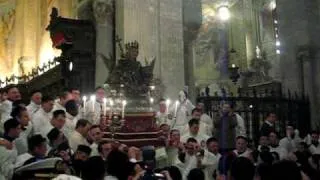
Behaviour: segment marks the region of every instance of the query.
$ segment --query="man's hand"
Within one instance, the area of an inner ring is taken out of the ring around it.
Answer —
[[[142,153],[140,149],[136,147],[130,147],[128,150],[128,155],[129,159],[136,159],[137,161],[141,160],[142,156]]]
[[[10,142],[6,140],[0,140],[0,146],[4,146],[6,149],[11,150],[13,149],[13,143]]]

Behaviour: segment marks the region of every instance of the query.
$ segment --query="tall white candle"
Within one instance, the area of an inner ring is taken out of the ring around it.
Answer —
[[[179,103],[179,101],[176,101],[175,104],[175,112],[174,117],[178,116],[177,115],[177,110]]]
[[[83,112],[86,113],[86,105],[87,97],[85,96],[84,95],[82,99],[83,101]]]
[[[93,113],[95,110],[95,101],[96,97],[93,95],[92,94],[90,98],[92,107],[91,109]]]
[[[106,116],[106,107],[107,99],[105,98],[103,98],[103,115]]]
[[[109,102],[110,104],[110,110],[109,114],[109,118],[110,120],[112,116],[113,104],[113,100],[111,98]]]
[[[169,111],[170,101],[171,103],[170,99],[167,99],[166,102],[166,110],[167,112],[165,113],[169,114]]]
[[[122,103],[122,119],[124,119],[124,117],[125,107],[127,103],[126,100],[123,100]]]

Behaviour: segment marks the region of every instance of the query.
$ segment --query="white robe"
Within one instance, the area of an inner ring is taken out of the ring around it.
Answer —
[[[98,144],[97,143],[93,143],[90,145],[91,151],[92,149],[90,156],[99,156],[98,148]]]
[[[23,154],[27,152],[28,152],[28,139],[32,134],[33,127],[32,122],[29,122],[28,126],[25,127],[26,129],[20,133],[19,137],[18,138],[14,140],[15,144],[18,154],[18,155]]]
[[[235,113],[237,121],[236,132],[236,137],[241,136],[247,137],[245,136],[247,136],[246,134],[246,130],[245,123],[242,117],[237,113]]]
[[[212,136],[210,129],[210,127],[205,123],[200,120],[199,129],[199,133],[202,134],[209,136]],[[181,132],[180,130],[181,135],[182,133],[182,136],[188,134],[189,130],[189,126],[190,125],[186,124]]]
[[[0,112],[1,116],[0,123],[0,133],[4,134],[4,124],[7,120],[11,118],[11,114],[10,116],[12,109],[12,102],[8,100],[6,100],[2,102],[0,106]]]
[[[17,168],[23,166],[23,165],[25,162],[33,157],[34,157],[34,156],[28,153],[23,153],[25,154],[22,154],[18,156],[15,164],[15,168]]]
[[[66,138],[68,139],[72,136],[71,135],[75,130],[76,124],[78,120],[77,117],[75,117],[71,115],[68,113],[66,113],[66,122],[63,128],[62,129],[63,132]]]
[[[297,149],[298,144],[303,141],[302,140],[300,137],[296,137],[295,135],[294,139],[286,137],[280,140],[279,145],[280,146],[286,149],[286,151],[290,153],[291,152],[295,152]]]
[[[288,156],[288,151],[284,148],[280,146],[276,147],[275,148],[270,146],[270,152],[277,152],[279,155],[280,160],[286,159]]]
[[[181,131],[191,118],[192,112],[192,110],[196,107],[187,99],[186,101],[182,103],[178,106],[177,111],[176,117],[173,123],[172,127]]]
[[[75,130],[71,135],[71,137],[69,139],[69,144],[71,148],[75,153],[79,145],[85,145],[90,147],[90,145],[87,141],[85,137],[83,137],[80,133]]]
[[[32,119],[34,115],[41,107],[41,105],[39,105],[35,104],[32,100],[29,105],[26,107],[29,115],[31,119]]]
[[[33,120],[32,118],[33,128],[33,134],[41,134],[43,128],[51,125],[50,122],[52,118],[52,113],[50,112],[48,113],[43,110],[43,108],[40,108],[34,115]]]
[[[52,112],[56,111],[57,110],[62,110],[66,112],[66,108],[62,105],[61,106],[60,101],[58,101],[54,103],[54,106]]]
[[[156,114],[156,116],[157,124],[159,125],[164,124],[168,124],[171,128],[172,120],[169,119],[167,113],[161,113],[159,110]]]
[[[208,114],[203,113],[200,118],[200,122],[202,122],[206,124],[206,134],[210,136],[212,136],[213,130],[213,121],[210,116],[206,115]]]
[[[221,155],[219,153],[216,155],[212,153],[207,150],[205,150],[203,159],[202,159],[201,163],[204,167],[203,171],[205,175],[205,179],[208,180],[212,180],[213,173],[214,173],[218,166]]]
[[[17,151],[14,145],[12,149],[13,150],[9,150],[4,147],[5,146],[0,146],[0,180],[10,180],[12,177],[14,173],[14,170],[17,157]]]

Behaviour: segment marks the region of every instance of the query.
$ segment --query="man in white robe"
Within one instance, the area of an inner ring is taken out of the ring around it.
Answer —
[[[279,156],[280,160],[286,159],[288,156],[288,151],[284,148],[280,146],[279,147],[279,142],[278,135],[276,133],[272,132],[269,134],[270,148],[270,152],[276,152]]]
[[[76,128],[71,135],[71,137],[69,139],[69,144],[71,148],[74,152],[76,151],[79,145],[83,145],[90,146],[90,145],[87,140],[87,136],[90,129],[91,125],[87,120],[79,120],[76,125]]]
[[[184,91],[180,91],[179,94],[179,102],[180,102],[177,108],[177,112],[173,114],[176,114],[176,116],[173,122],[172,127],[172,128],[177,129],[181,131],[183,131],[184,128],[187,123],[191,117],[192,111],[195,107],[187,97],[186,93]]]
[[[105,97],[105,92],[104,88],[100,87],[99,86],[96,90],[95,100],[93,103],[91,100],[87,102],[86,103],[85,116],[84,114],[85,119],[88,119],[91,124],[99,124],[100,122],[102,112],[103,108],[103,100]]]
[[[54,100],[52,97],[44,96],[42,99],[41,108],[35,113],[33,119],[32,117],[33,130],[33,134],[41,134],[44,128],[47,128],[47,126],[50,126],[50,121],[52,118],[52,111],[54,104]]]
[[[163,99],[161,99],[159,105],[159,110],[156,114],[156,118],[158,126],[159,125],[164,124],[168,124],[170,127],[172,123],[172,117],[170,120],[169,116],[173,116],[168,113],[170,112],[167,112],[167,108],[166,101]]]
[[[26,107],[28,111],[30,117],[32,118],[35,113],[41,108],[41,102],[42,94],[41,92],[37,90],[38,91],[33,91],[31,94],[31,99],[30,104]]]
[[[316,131],[312,131],[311,134],[311,142],[309,148],[310,152],[313,154],[320,154],[320,144],[319,133]]]
[[[201,134],[199,131],[199,120],[197,119],[191,119],[188,124],[189,126],[189,132],[181,137],[181,142],[186,143],[189,138],[193,138],[196,139],[199,144],[203,147],[205,146],[206,142],[209,137],[205,134]]]
[[[98,156],[99,154],[98,150],[98,146],[102,139],[103,135],[102,133],[99,125],[92,125],[90,129],[88,134],[88,138],[87,138],[90,142],[88,143],[91,143],[90,147],[92,150],[90,156]]]
[[[14,145],[13,141],[18,137],[19,137],[21,130],[21,126],[19,122],[17,120],[13,119],[8,119],[4,124],[5,133],[3,138],[8,141],[12,143],[13,145],[12,149],[8,149],[4,146],[0,146],[0,179],[3,180],[11,179],[13,175],[16,161],[17,157],[17,151]]]
[[[200,134],[204,134],[208,136],[212,136],[212,130],[210,126],[211,125],[209,125],[201,120],[202,114],[201,109],[195,108],[192,111],[192,118],[194,119],[198,119],[199,121],[199,132]],[[181,132],[182,135],[184,135],[188,133],[189,131],[189,126],[187,123],[184,127],[184,128]]]
[[[248,148],[248,142],[246,138],[242,136],[238,136],[236,139],[236,148],[237,149],[233,150],[233,153],[238,157],[245,157],[249,159],[252,159],[252,150]]]
[[[280,140],[279,145],[287,150],[287,152],[292,153],[296,151],[299,144],[303,140],[299,137],[298,133],[296,133],[293,127],[294,126],[288,125],[286,128],[286,134],[287,136]]]
[[[56,128],[61,131],[62,131],[63,128],[66,122],[66,115],[65,111],[61,110],[56,110],[54,111],[53,112],[53,116],[48,125],[44,127],[41,133],[41,135],[46,138],[47,138],[48,133],[54,128]]]
[[[201,165],[200,165],[203,169],[204,175],[205,173],[205,178],[206,180],[210,180],[213,179],[214,172],[217,170],[218,165],[221,155],[219,152],[219,145],[217,139],[216,139],[212,137],[208,139],[206,143],[206,148],[204,152],[203,156],[201,159]]]
[[[65,105],[67,101],[71,100],[72,99],[72,95],[69,91],[66,91],[62,92],[59,96],[59,100],[55,102],[54,106],[53,111],[58,110],[62,110],[66,111]]]
[[[5,89],[4,95],[5,93],[7,98],[7,99],[2,102],[1,105],[0,109],[1,113],[0,131],[0,133],[2,133],[4,132],[3,126],[5,122],[6,121],[12,117],[10,116],[13,106],[13,102],[20,101],[21,99],[21,95],[19,89],[14,85],[8,85]]]

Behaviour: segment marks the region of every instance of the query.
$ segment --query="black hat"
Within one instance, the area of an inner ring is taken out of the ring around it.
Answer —
[[[89,146],[83,145],[79,145],[77,149],[77,151],[83,152],[89,155],[90,155],[91,151],[91,148]]]
[[[49,141],[53,141],[57,139],[59,137],[60,131],[60,130],[56,128],[52,128],[48,134],[47,135],[47,136],[49,140]]]
[[[64,142],[59,145],[58,144],[57,150],[60,151],[65,151],[69,149],[70,149],[68,141],[66,141]]]
[[[4,124],[4,128],[5,132],[9,132],[10,129],[17,128],[20,124],[17,119],[12,118],[12,119],[7,120]]]

